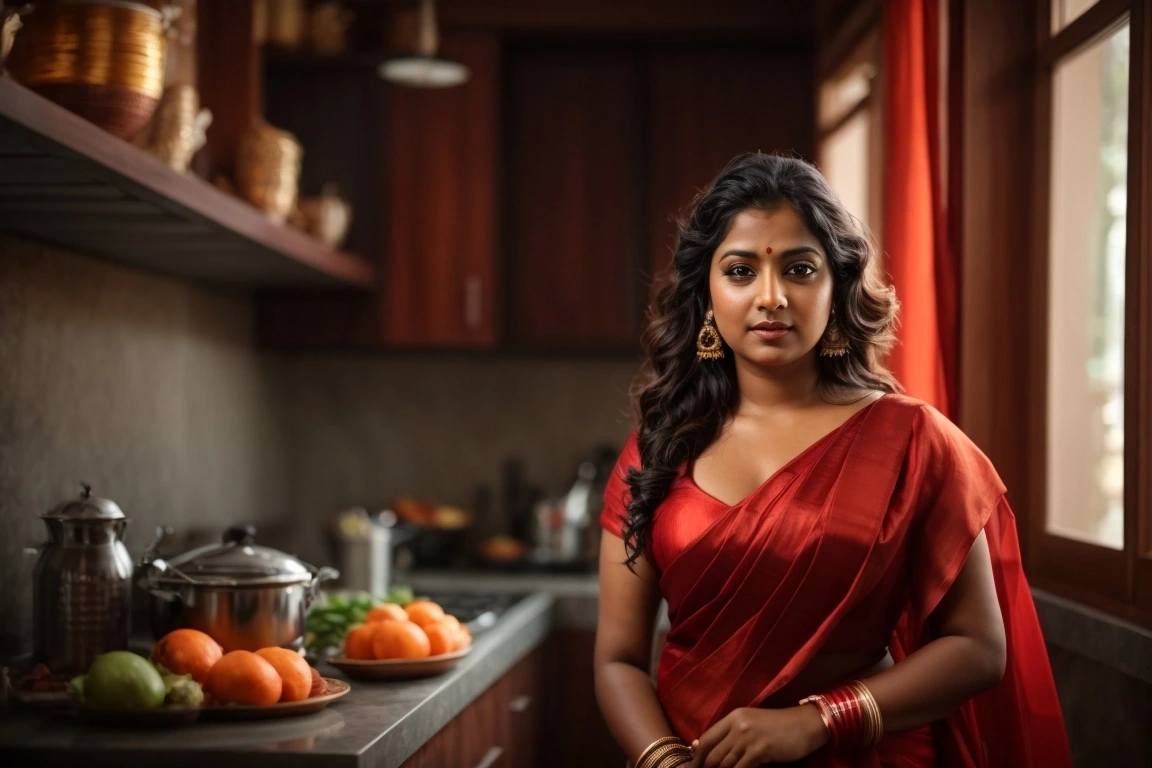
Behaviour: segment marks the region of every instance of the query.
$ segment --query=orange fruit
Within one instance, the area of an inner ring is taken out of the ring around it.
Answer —
[[[216,702],[253,705],[269,705],[277,703],[281,698],[283,683],[275,668],[265,659],[253,652],[238,650],[227,653],[212,667],[207,676],[205,686]]]
[[[281,678],[282,684],[282,689],[279,701],[286,702],[300,701],[308,698],[312,685],[312,679],[311,668],[307,661],[295,651],[279,647],[269,647],[258,650],[256,654],[271,664]]]
[[[431,601],[423,600],[410,603],[404,608],[409,620],[422,627],[440,621],[445,617],[445,613],[440,605]]]
[[[457,632],[460,629],[461,625],[458,619],[454,616],[447,613],[440,623],[447,624],[451,628],[453,632]]]
[[[377,623],[374,633],[373,650],[376,659],[423,658],[430,655],[431,649],[429,637],[422,628],[412,622],[394,622],[390,621]]]
[[[457,641],[459,630],[445,621],[430,624],[424,629],[430,644],[430,655],[435,656],[448,653],[454,650]]]
[[[453,649],[455,651],[468,647],[472,641],[472,637],[470,631],[466,625],[461,624],[457,632],[456,638],[456,643]]]
[[[311,676],[311,685],[309,693],[309,698],[324,695],[327,691],[327,683],[314,667],[309,667]]]
[[[373,607],[368,613],[366,617],[366,622],[369,623],[380,621],[404,621],[408,620],[408,616],[404,609],[398,605],[386,603]]]
[[[373,641],[376,624],[362,624],[353,626],[347,633],[345,637],[345,656],[350,659],[363,660],[370,660],[374,658],[373,651]]]
[[[195,681],[202,684],[209,670],[223,655],[223,648],[212,637],[201,631],[186,628],[172,631],[158,641],[151,652],[150,661],[162,665],[170,671],[178,675],[190,674]]]

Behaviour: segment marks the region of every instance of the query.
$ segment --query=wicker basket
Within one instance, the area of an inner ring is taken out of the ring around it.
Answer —
[[[118,136],[130,140],[145,125],[155,109],[162,92],[166,41],[162,14],[149,4],[108,0],[59,0],[36,6],[34,11],[23,18],[24,27],[16,38],[8,65],[11,74],[24,85]]]

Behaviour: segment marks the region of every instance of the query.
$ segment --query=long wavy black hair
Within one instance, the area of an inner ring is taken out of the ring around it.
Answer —
[[[732,351],[719,360],[700,360],[696,353],[696,340],[710,302],[709,275],[714,252],[724,240],[737,213],[751,209],[769,210],[790,204],[824,248],[833,276],[833,312],[851,348],[841,357],[818,357],[821,394],[826,400],[851,400],[870,390],[899,391],[899,385],[882,363],[892,346],[897,304],[894,292],[881,277],[872,240],[863,226],[849,214],[816,167],[795,157],[751,152],[734,158],[706,188],[700,192],[681,219],[671,273],[650,306],[647,326],[643,336],[644,362],[632,392],[637,419],[640,468],[631,470],[627,478],[631,496],[624,533],[629,567],[648,547],[654,514],[685,462],[693,460],[715,441],[737,407],[739,398]]]

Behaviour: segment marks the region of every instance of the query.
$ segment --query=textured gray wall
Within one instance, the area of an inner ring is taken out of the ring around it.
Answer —
[[[31,570],[34,560],[21,555],[23,547],[40,543],[46,533],[38,516],[63,499],[76,495],[81,479],[92,484],[96,493],[116,501],[131,520],[127,541],[134,557],[146,546],[157,523],[219,527],[238,520],[266,520],[282,516],[286,494],[286,448],[267,363],[253,353],[251,308],[248,300],[210,293],[170,280],[66,254],[23,241],[0,236],[0,656],[30,648]]]
[[[551,493],[564,490],[581,455],[599,443],[621,444],[628,431],[627,388],[636,366],[631,360],[499,359],[474,355],[320,355],[273,357],[255,351],[251,301],[0,236],[0,658],[30,647],[31,559],[21,552],[45,537],[39,514],[76,493],[81,479],[121,505],[132,521],[127,541],[134,557],[142,551],[157,523],[211,532],[238,521],[262,522],[266,541],[317,563],[327,557],[319,533],[334,513],[349,505],[375,506],[402,492],[469,507],[482,483],[498,492],[501,462],[512,455],[523,458],[526,480]],[[478,521],[477,534],[501,529],[499,517]]]
[[[567,489],[579,460],[597,444],[622,445],[631,427],[627,391],[637,366],[630,360],[499,359],[474,355],[381,357],[343,355],[295,357],[281,361],[289,440],[292,447],[289,510],[294,519],[324,520],[348,505],[380,506],[397,494],[414,495],[470,508],[481,483],[490,486],[498,503],[501,463],[514,455],[523,461],[525,480],[551,495]],[[297,549],[317,560],[323,555],[319,538],[298,540]],[[495,532],[502,522],[498,508],[492,519],[477,521],[477,536]]]

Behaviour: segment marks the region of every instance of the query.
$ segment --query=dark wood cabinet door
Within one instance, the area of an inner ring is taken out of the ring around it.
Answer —
[[[595,697],[593,657],[596,631],[558,628],[548,638],[543,646],[542,691],[546,693],[541,704],[542,731],[538,765],[546,765],[552,768],[583,768],[587,766],[622,766],[626,759],[610,732],[601,714]]]
[[[749,151],[791,152],[813,160],[814,124],[814,88],[812,51],[790,52],[763,47],[706,47],[654,50],[649,56],[650,142],[648,147],[650,171],[649,274],[657,275],[671,265],[676,228],[673,220],[693,199],[734,156]]]
[[[389,85],[387,95],[387,215],[381,225],[385,228],[383,319],[385,341],[390,345],[432,347],[486,347],[494,345],[497,333],[496,256],[497,191],[496,180],[500,41],[492,34],[452,33],[442,37],[441,55],[465,63],[471,70],[471,79],[460,87],[428,89]]]
[[[508,174],[506,228],[508,259],[506,333],[509,346],[523,349],[634,349],[640,313],[638,274],[642,244],[640,61],[630,52],[579,48],[537,49],[526,47],[511,50],[507,57],[508,85],[507,140]]]

